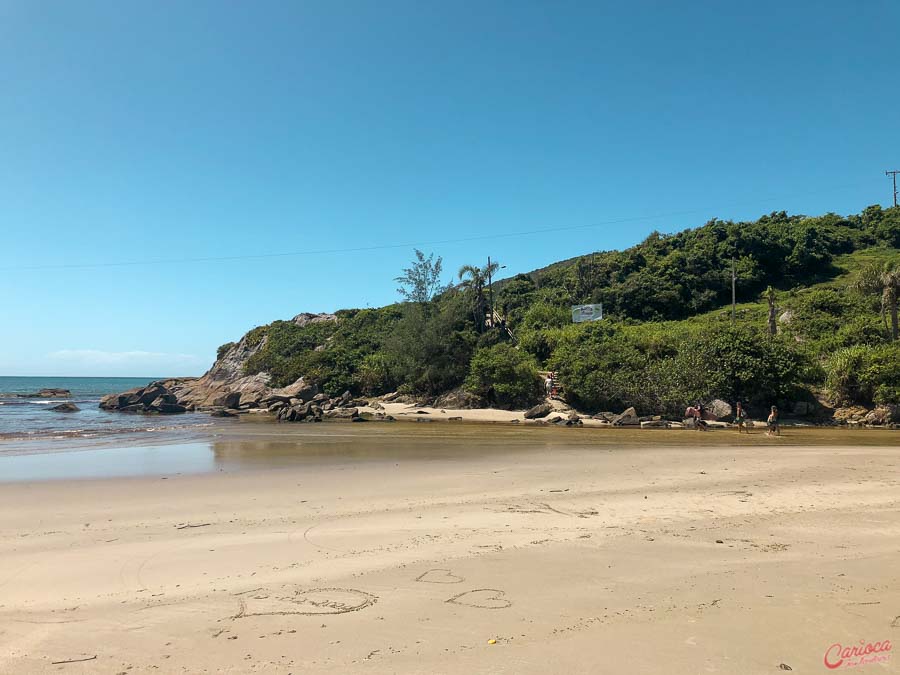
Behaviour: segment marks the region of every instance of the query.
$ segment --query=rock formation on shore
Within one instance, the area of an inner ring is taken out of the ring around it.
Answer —
[[[145,387],[103,397],[100,403],[100,408],[128,412],[144,412],[173,413],[189,411],[213,411],[225,409],[246,409],[266,407],[266,402],[273,396],[311,398],[319,392],[315,387],[309,385],[301,378],[287,387],[273,389],[270,385],[271,376],[267,373],[245,375],[244,368],[248,360],[266,345],[267,336],[255,341],[250,331],[224,353],[203,376],[196,378],[175,378],[154,382]],[[292,320],[301,326],[311,323],[336,320],[335,315],[301,313]]]

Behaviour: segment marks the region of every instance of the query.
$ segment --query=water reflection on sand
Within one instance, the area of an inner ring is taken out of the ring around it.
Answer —
[[[690,448],[717,447],[749,448],[774,445],[788,449],[815,446],[900,446],[900,435],[897,431],[835,428],[788,428],[780,438],[770,438],[761,432],[742,436],[731,430],[717,430],[704,433],[684,430],[554,428],[493,424],[334,423],[290,425],[256,421],[220,427],[206,438],[193,438],[188,442],[176,437],[149,444],[131,446],[108,442],[95,446],[54,444],[44,449],[32,447],[27,454],[3,454],[0,458],[0,481],[13,481],[97,478],[119,476],[152,476],[276,469],[308,463],[332,463],[462,459],[498,453],[541,453],[591,450],[608,451],[654,447]]]

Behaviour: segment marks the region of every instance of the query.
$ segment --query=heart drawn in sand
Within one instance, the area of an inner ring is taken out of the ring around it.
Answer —
[[[494,589],[477,589],[464,592],[450,598],[445,602],[483,609],[502,609],[510,607],[512,603],[506,596],[505,591]]]
[[[460,583],[464,581],[464,578],[454,575],[449,569],[432,569],[427,571],[415,579],[418,582],[442,584],[449,584]]]
[[[358,611],[374,604],[377,600],[377,596],[355,589],[331,588],[317,588],[306,590],[291,588],[285,588],[278,591],[268,592],[261,589],[253,594],[248,594],[241,598],[241,609],[234,618],[241,618],[253,616],[282,615],[296,614],[301,615],[339,614]]]

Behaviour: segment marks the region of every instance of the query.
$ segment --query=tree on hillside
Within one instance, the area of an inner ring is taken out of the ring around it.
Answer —
[[[487,302],[485,294],[485,289],[489,277],[493,275],[499,268],[498,263],[493,262],[488,266],[480,267],[472,265],[463,265],[457,274],[461,282],[460,286],[469,296],[471,300],[474,319],[479,332],[484,332],[487,307]]]
[[[424,304],[428,302],[442,290],[440,278],[442,271],[442,258],[438,257],[435,261],[433,252],[426,258],[420,250],[414,249],[416,258],[411,267],[403,269],[403,274],[393,279],[400,284],[397,291],[406,301]]]
[[[773,287],[769,286],[765,294],[768,305],[768,315],[767,326],[769,334],[774,336],[777,332],[776,313],[776,293]]]
[[[900,329],[898,325],[898,297],[900,297],[900,263],[892,261],[881,263],[873,263],[862,270],[855,284],[855,288],[862,293],[871,294],[879,294],[881,298],[881,312],[882,318],[887,329],[887,315],[890,314],[890,333],[892,342],[898,340],[898,333]]]

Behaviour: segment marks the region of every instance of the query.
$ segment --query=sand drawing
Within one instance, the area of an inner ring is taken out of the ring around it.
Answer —
[[[237,619],[253,616],[298,615],[332,615],[359,611],[376,603],[378,599],[375,595],[355,589],[333,588],[293,589],[289,587],[280,593],[261,590],[253,595],[246,595],[240,598],[240,611],[232,618]]]
[[[572,514],[560,510],[553,507],[546,503],[538,503],[534,502],[526,504],[511,504],[507,505],[503,512],[526,514],[555,514],[567,516],[571,516]]]
[[[455,575],[448,569],[431,569],[422,574],[414,580],[418,582],[442,584],[451,584],[464,582],[464,578]]]
[[[510,607],[513,603],[506,596],[505,591],[497,589],[484,588],[486,589],[476,589],[457,594],[444,602],[483,609],[504,609]]]

